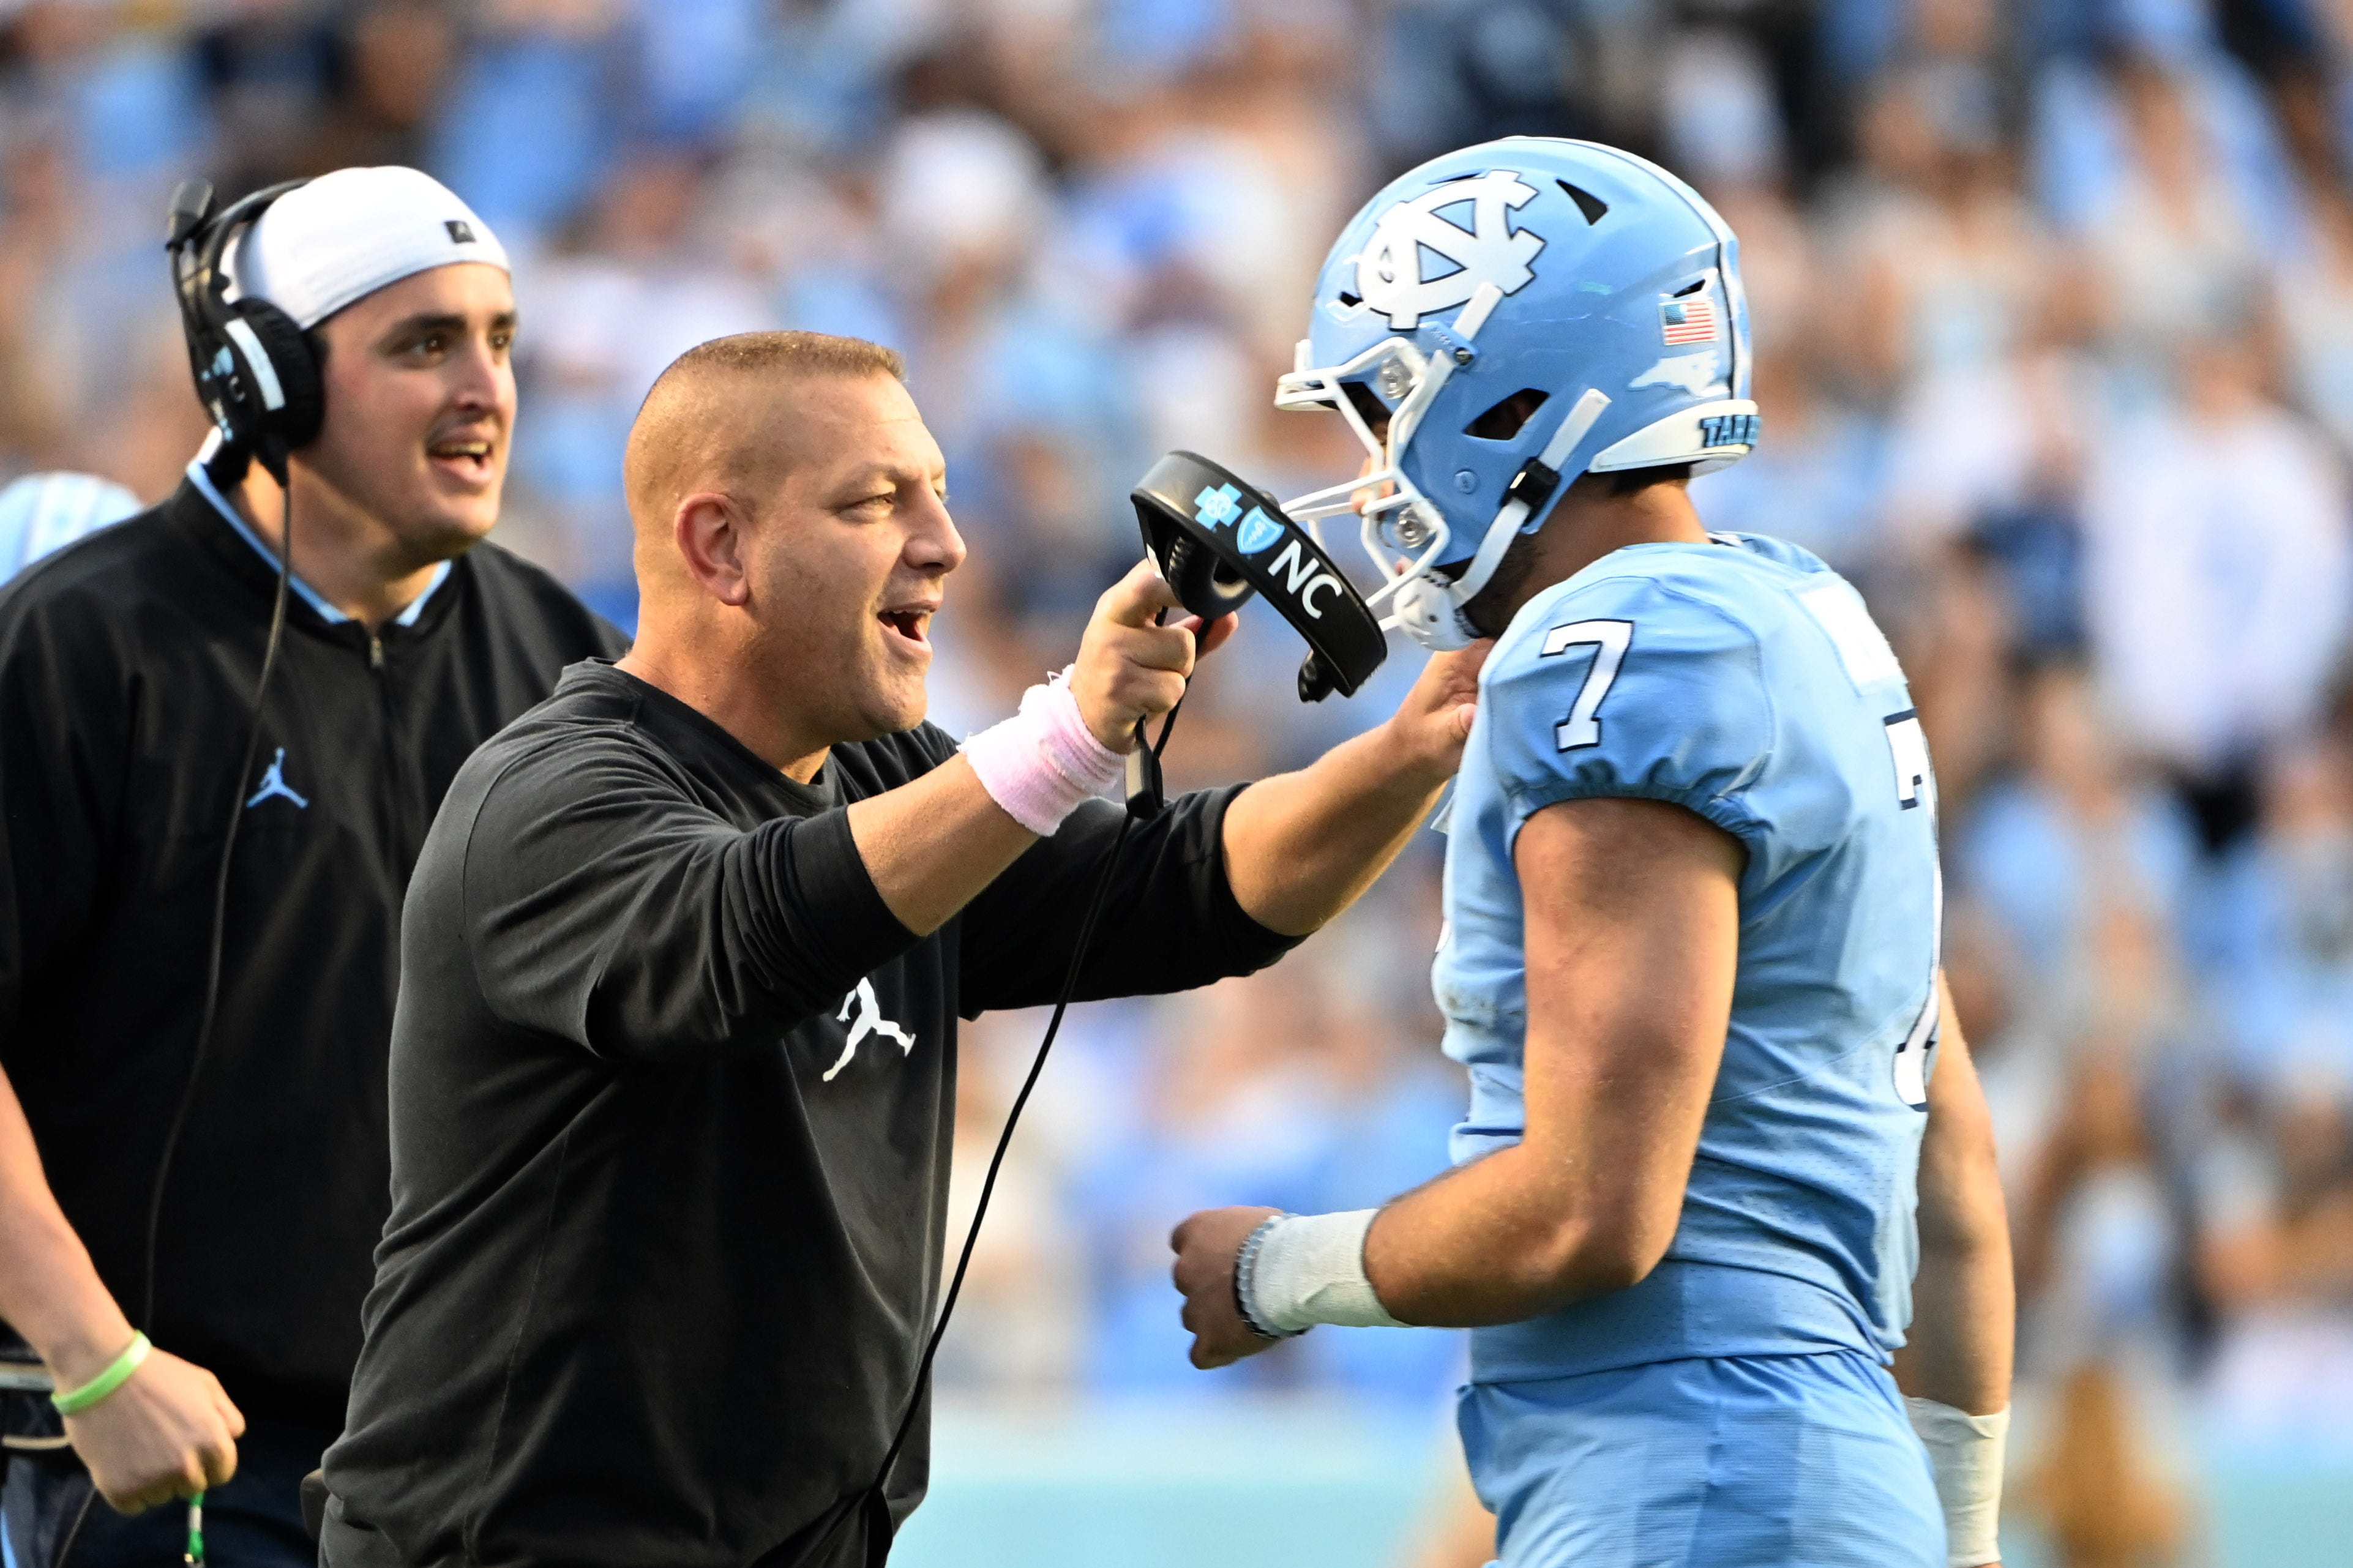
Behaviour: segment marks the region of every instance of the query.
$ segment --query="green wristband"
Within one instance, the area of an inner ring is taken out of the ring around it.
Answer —
[[[51,1404],[63,1415],[78,1414],[98,1405],[125,1383],[145,1360],[153,1347],[144,1332],[135,1332],[132,1343],[100,1373],[78,1388],[51,1394]]]

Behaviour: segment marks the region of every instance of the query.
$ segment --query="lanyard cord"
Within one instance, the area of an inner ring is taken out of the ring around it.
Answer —
[[[907,1440],[927,1389],[932,1369],[960,1294],[999,1172],[1018,1122],[1039,1078],[1076,990],[1124,847],[1138,815],[1124,811],[1115,838],[1106,853],[1085,910],[1059,996],[1039,1045],[996,1142],[960,1254],[892,1441],[871,1481],[852,1506],[841,1510],[808,1551],[813,1561],[848,1518],[861,1516],[867,1521],[867,1568],[881,1568],[887,1562],[894,1529],[884,1488]],[[1176,710],[1172,708],[1156,740],[1148,748],[1156,782],[1160,759],[1174,726]],[[1145,751],[1142,721],[1138,721],[1138,751]]]

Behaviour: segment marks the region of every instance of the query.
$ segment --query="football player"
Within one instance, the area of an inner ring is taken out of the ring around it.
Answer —
[[[1984,1101],[1940,980],[1936,784],[1902,668],[1856,591],[1807,551],[1773,539],[1707,531],[1685,481],[1748,453],[1759,434],[1736,240],[1716,212],[1683,181],[1636,156],[1588,142],[1516,137],[1453,153],[1403,175],[1364,207],[1330,252],[1282,405],[1341,416],[1370,453],[1364,476],[1291,504],[1306,519],[1356,511],[1397,621],[1433,648],[1494,637],[1452,803],[1434,994],[1472,1089],[1451,1172],[1377,1210],[1303,1216],[1244,1206],[1195,1214],[1173,1237],[1196,1365],[1219,1366],[1319,1324],[1468,1326],[1475,1331],[1459,1420],[1475,1484],[1497,1517],[1501,1563],[1973,1568],[1991,1562],[2012,1345],[2010,1258]]]

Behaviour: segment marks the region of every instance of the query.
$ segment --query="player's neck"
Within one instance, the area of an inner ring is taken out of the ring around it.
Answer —
[[[1586,475],[1574,483],[1538,531],[1515,540],[1487,589],[1472,600],[1467,610],[1474,624],[1490,635],[1499,635],[1520,608],[1537,595],[1617,550],[1644,543],[1705,543],[1709,538],[1683,483],[1656,483],[1627,495],[1612,494],[1610,475]]]

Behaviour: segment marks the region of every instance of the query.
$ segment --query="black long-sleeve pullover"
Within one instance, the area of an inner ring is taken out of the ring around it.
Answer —
[[[23,1103],[55,1194],[110,1289],[135,1320],[145,1295],[147,1215],[167,1125],[191,1074],[223,836],[237,812],[216,1022],[164,1196],[150,1333],[158,1344],[215,1371],[248,1414],[280,1413],[333,1429],[360,1345],[360,1312],[388,1204],[385,1078],[396,978],[398,919],[410,869],[443,792],[474,747],[549,694],[565,665],[621,647],[622,639],[541,571],[487,543],[459,558],[406,614],[374,633],[296,594],[264,711],[256,768],[240,777],[277,574],[268,559],[191,480],[160,506],[48,557],[0,591],[0,1061]]]
[[[935,727],[833,749],[813,786],[795,784],[695,710],[607,665],[568,670],[555,696],[479,752],[454,784],[420,858],[407,907],[391,1079],[395,1193],[346,1431],[329,1455],[329,1564],[848,1564],[866,1550],[858,1519],[811,1546],[874,1475],[909,1390],[940,1285],[958,1016],[1052,1000],[1120,811],[1092,802],[934,934],[917,940],[891,915],[857,854],[843,806],[921,776],[955,750]],[[1227,791],[1185,797],[1130,834],[1078,994],[1086,998],[1178,989],[1263,966],[1292,944],[1248,918],[1229,887],[1221,851]],[[923,1495],[928,1444],[919,1429],[889,1489],[901,1516]]]

